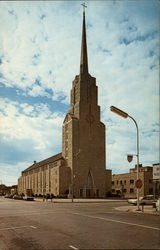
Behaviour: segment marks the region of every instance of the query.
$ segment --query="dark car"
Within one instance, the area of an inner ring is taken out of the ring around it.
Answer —
[[[23,200],[23,197],[19,195],[15,195],[14,194],[13,199],[22,200]]]
[[[25,197],[23,199],[27,201],[34,201],[34,197],[29,196],[25,195]]]
[[[50,199],[50,194],[46,194],[45,197],[46,199]]]

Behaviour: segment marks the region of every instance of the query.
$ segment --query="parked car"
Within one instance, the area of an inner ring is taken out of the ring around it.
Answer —
[[[23,199],[27,201],[34,201],[34,197],[33,197],[26,195],[25,196]]]
[[[143,197],[140,197],[139,200],[139,204],[142,205],[153,205],[154,204],[156,200],[155,200],[153,195],[147,195]],[[137,205],[137,199],[128,199],[128,203],[130,204]]]
[[[13,199],[22,200],[23,200],[23,197],[19,195],[15,195],[14,194]]]
[[[9,198],[9,194],[7,194],[3,197],[8,198]]]
[[[48,199],[46,200],[50,199],[50,194],[46,194],[45,197],[45,199]]]
[[[56,198],[56,197],[52,192],[50,196],[51,199]]]
[[[13,194],[9,194],[9,197],[8,198],[12,199],[13,198]]]
[[[156,208],[159,213],[160,211],[160,198],[159,198],[156,203]]]

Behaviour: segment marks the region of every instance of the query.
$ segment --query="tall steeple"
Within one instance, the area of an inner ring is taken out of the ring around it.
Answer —
[[[105,197],[107,188],[106,185],[106,181],[110,177],[106,177],[105,162],[105,126],[100,119],[100,107],[98,104],[98,88],[96,84],[96,78],[91,76],[88,71],[87,49],[85,15],[85,4],[82,4],[83,8],[83,16],[82,39],[81,51],[80,68],[80,74],[75,76],[75,78],[72,83],[70,107],[63,122],[62,145],[62,155],[69,170],[63,170],[66,177],[65,183],[67,190],[69,189],[69,196],[74,197],[88,198],[95,197]],[[69,171],[70,175],[68,178],[65,171]],[[70,187],[67,186],[67,179]]]
[[[85,8],[88,6],[85,6],[85,2],[83,5],[82,3],[83,9],[83,20],[82,35],[81,53],[80,69],[80,75],[83,75],[88,73],[88,65],[87,52],[87,48],[86,33],[85,17]]]

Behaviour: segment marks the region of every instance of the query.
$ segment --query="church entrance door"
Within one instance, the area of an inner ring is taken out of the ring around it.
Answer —
[[[86,198],[90,198],[91,196],[91,189],[88,189],[87,187],[86,192]]]
[[[93,178],[91,172],[91,170],[89,170],[87,178],[86,193],[86,198],[89,198],[94,197],[94,189],[93,186],[94,188],[93,182]]]

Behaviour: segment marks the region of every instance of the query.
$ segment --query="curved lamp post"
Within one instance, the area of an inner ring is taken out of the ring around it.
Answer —
[[[139,132],[137,123],[135,119],[125,112],[121,110],[114,106],[111,106],[110,109],[111,111],[124,118],[128,118],[132,119],[136,126],[137,132],[137,156],[136,154],[137,158],[137,181],[139,178]],[[137,209],[140,210],[139,203],[139,190],[137,187]]]

